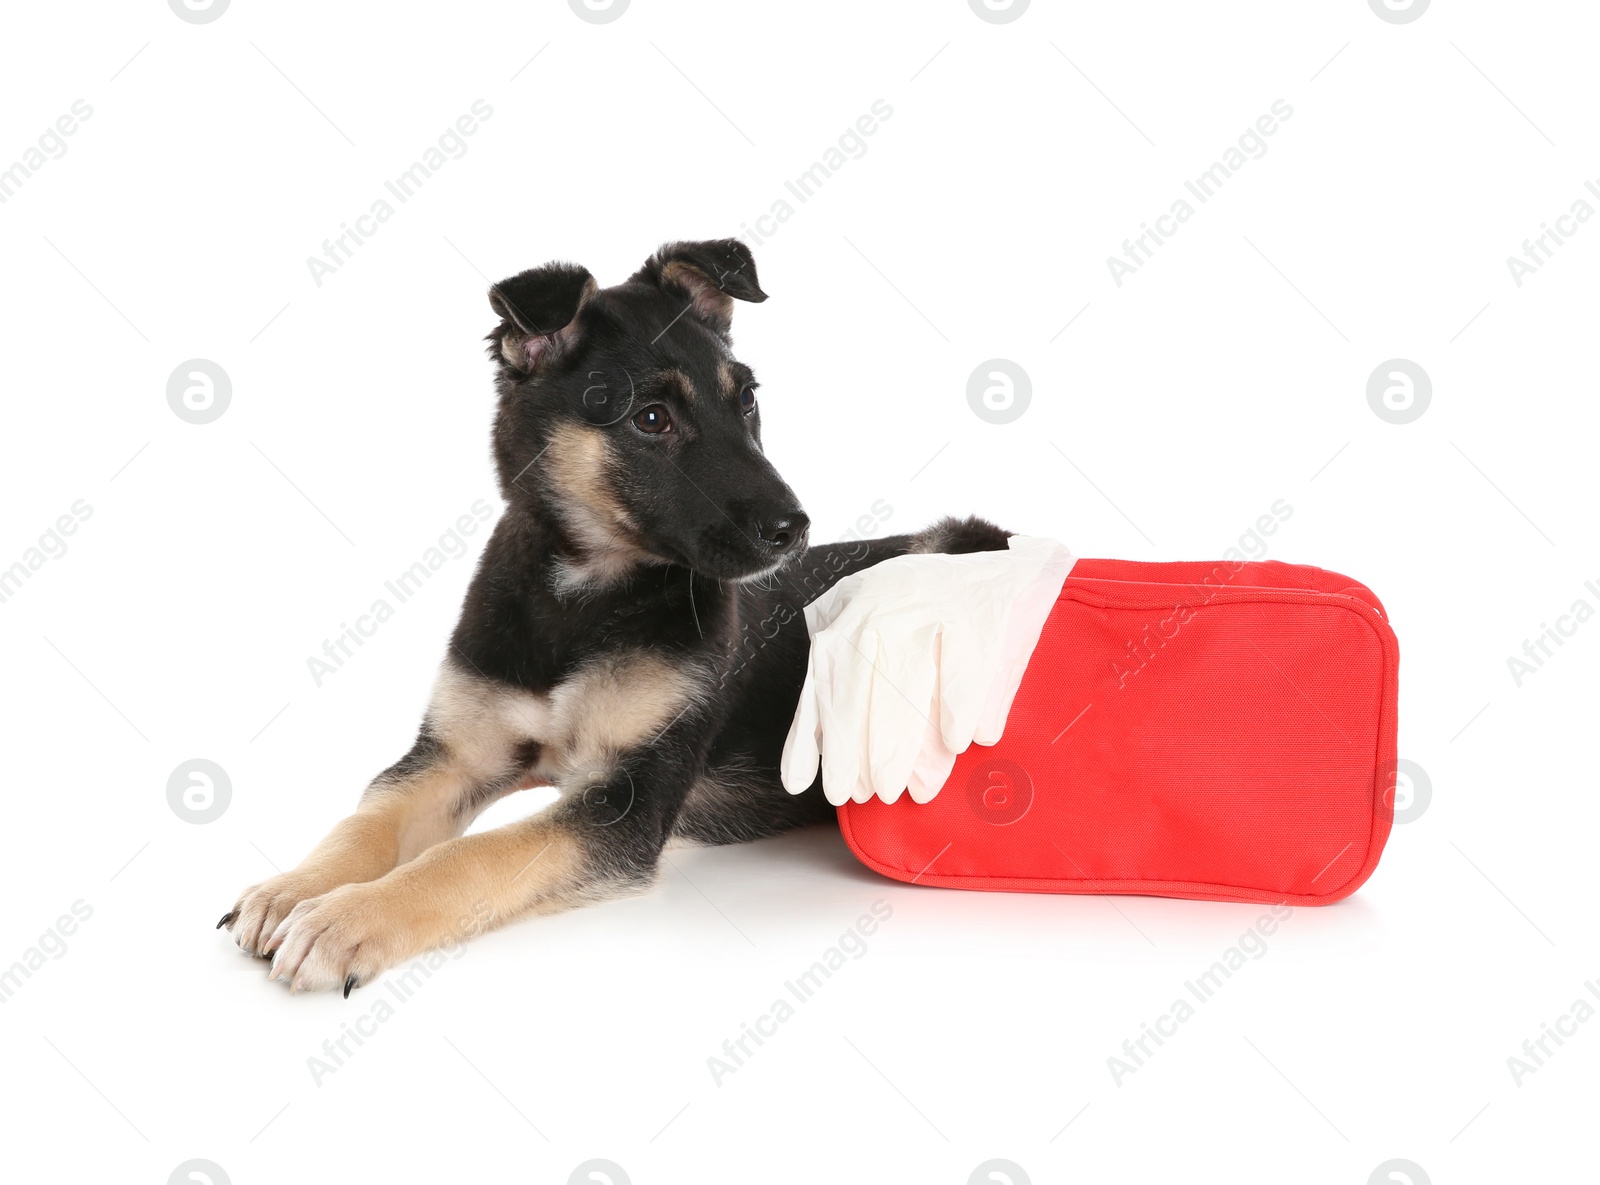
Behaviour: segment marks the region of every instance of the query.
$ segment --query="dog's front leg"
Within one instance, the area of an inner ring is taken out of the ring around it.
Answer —
[[[349,989],[367,983],[391,965],[436,947],[452,946],[482,930],[528,913],[549,913],[645,887],[653,880],[661,850],[701,759],[697,752],[658,746],[631,755],[605,773],[564,787],[561,801],[547,811],[509,826],[441,842],[377,880],[341,886],[297,906],[277,929],[272,974],[299,990]]]
[[[218,926],[228,926],[239,946],[251,954],[271,954],[270,939],[284,918],[300,903],[342,885],[376,880],[436,843],[459,834],[493,796],[484,792],[491,772],[425,733],[409,755],[369,785],[357,810],[338,824],[297,867],[246,889]]]

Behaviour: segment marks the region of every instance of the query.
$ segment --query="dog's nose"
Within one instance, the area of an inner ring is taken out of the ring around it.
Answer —
[[[757,532],[760,539],[771,550],[778,553],[788,552],[806,537],[810,519],[802,512],[795,511],[762,520],[758,525]]]

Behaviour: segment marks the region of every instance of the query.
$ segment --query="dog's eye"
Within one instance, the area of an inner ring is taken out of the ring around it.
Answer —
[[[670,416],[665,406],[657,404],[646,407],[634,416],[632,422],[640,431],[650,434],[658,434],[671,431],[672,425]]]
[[[743,413],[748,414],[754,411],[756,405],[755,386],[747,386],[741,390],[739,397],[739,404]]]

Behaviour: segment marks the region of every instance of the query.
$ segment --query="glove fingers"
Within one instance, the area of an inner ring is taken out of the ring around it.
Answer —
[[[818,669],[819,687],[827,688],[818,696],[821,734],[821,757],[824,792],[829,802],[836,806],[850,800],[865,801],[865,794],[860,796],[862,777],[862,744],[861,731],[866,720],[870,685],[870,668],[858,652],[858,643],[846,642],[842,655],[836,646],[827,651],[829,661]]]
[[[971,744],[981,712],[995,677],[993,649],[979,640],[988,631],[987,623],[942,626],[938,642],[940,679],[941,733],[947,747],[958,755]]]
[[[1011,705],[1026,669],[1026,662],[1008,663],[998,670],[987,691],[984,702],[974,724],[973,742],[981,745],[992,746],[1000,739]]]
[[[819,761],[829,802],[864,801],[874,793],[891,802],[907,789],[922,802],[942,789],[957,755],[973,743],[997,742],[1038,633],[1072,561],[1053,541],[1009,539],[1008,552],[961,556],[921,555],[898,557],[844,578],[805,608],[806,624],[813,643],[805,683],[784,748],[781,771],[786,787],[795,792],[814,780]]]
[[[877,791],[872,774],[877,738],[883,734],[893,735],[892,715],[895,706],[888,699],[894,693],[887,685],[886,671],[889,652],[904,653],[897,640],[886,640],[883,631],[874,626],[862,629],[854,658],[861,664],[863,699],[855,723],[856,785],[851,795],[853,801],[860,803],[870,800]]]
[[[957,756],[945,745],[937,727],[930,723],[927,727],[914,767],[908,781],[908,788],[914,803],[926,803],[936,796],[947,782]]]
[[[880,639],[873,681],[870,726],[867,731],[871,789],[886,802],[894,802],[906,789],[935,709],[936,667],[932,651],[934,630],[926,627],[896,646],[898,653],[891,656]]]

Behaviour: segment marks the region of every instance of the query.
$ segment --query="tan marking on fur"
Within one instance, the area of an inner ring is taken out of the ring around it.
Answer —
[[[678,368],[669,368],[657,373],[657,378],[663,386],[669,388],[686,402],[692,405],[698,402],[698,391],[694,382],[688,374]]]
[[[449,750],[453,764],[481,783],[503,775],[517,745],[528,740],[544,743],[552,736],[550,699],[468,671],[451,656],[444,661],[436,678],[427,717],[431,733]]]
[[[240,947],[253,954],[269,953],[268,942],[279,923],[299,904],[345,884],[373,881],[437,843],[460,833],[468,821],[455,809],[474,784],[462,767],[444,762],[402,780],[377,780],[354,813],[339,822],[299,865],[245,890],[235,907],[232,931]]]
[[[740,386],[728,361],[724,360],[718,363],[718,376],[721,392],[724,397],[731,398],[739,394]]]
[[[539,769],[559,783],[587,784],[605,771],[622,754],[662,730],[701,692],[695,671],[646,652],[603,659],[584,668],[555,689],[551,697],[552,729],[550,742],[541,754]]]
[[[582,785],[614,762],[619,755],[645,741],[679,714],[702,691],[697,669],[672,662],[650,651],[636,651],[602,657],[579,669],[546,695],[534,694],[465,670],[451,657],[441,667],[428,713],[429,730],[450,752],[449,766],[467,780],[481,784],[505,775],[518,745],[529,740],[542,746],[537,772],[548,782]]]
[[[682,261],[670,261],[663,266],[660,273],[662,282],[680,286],[689,293],[697,314],[724,325],[731,321],[733,298],[717,286],[713,280],[697,268]]]
[[[350,976],[364,984],[393,964],[441,946],[453,946],[479,932],[530,912],[550,913],[586,900],[584,885],[590,881],[582,841],[569,827],[537,816],[496,830],[444,841],[376,882],[345,886],[296,907],[280,926],[272,977],[289,981],[296,991],[341,988]]]
[[[632,520],[607,481],[613,460],[604,432],[596,428],[569,422],[558,425],[552,432],[547,452],[546,473],[558,491],[610,526],[633,529]]]
[[[480,793],[513,772],[516,746],[525,740],[542,740],[548,735],[550,712],[547,699],[465,672],[452,660],[446,660],[437,676],[428,714],[429,730],[443,749],[434,763],[403,776],[380,775],[369,788],[355,813],[338,823],[296,868],[245,890],[236,906],[235,939],[251,953],[270,953],[269,941],[279,922],[301,902],[343,885],[375,880],[442,841],[457,836],[492,799]],[[531,780],[503,787],[502,795],[538,782]]]
[[[573,324],[577,319],[577,314],[597,295],[599,288],[597,280],[591,275],[586,281],[580,295],[578,305],[573,318]]]
[[[553,429],[546,453],[545,476],[556,494],[556,511],[585,554],[583,562],[575,566],[562,583],[570,587],[613,581],[639,565],[657,559],[639,543],[636,525],[608,482],[612,461],[609,443],[601,429],[566,422]]]

